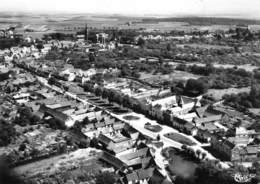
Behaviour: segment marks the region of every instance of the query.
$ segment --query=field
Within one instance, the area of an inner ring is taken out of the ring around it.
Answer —
[[[192,43],[194,44],[178,44],[177,47],[186,47],[184,46],[195,48],[210,49],[215,49],[219,50],[224,49],[231,49],[231,47],[227,46],[218,45],[202,44],[198,44]]]
[[[201,77],[200,75],[195,75],[188,72],[180,71],[174,71],[170,74],[164,75],[160,74],[156,74],[148,73],[141,72],[140,79],[145,81],[146,82],[150,82],[148,83],[154,84],[165,81],[185,81],[189,79],[197,79]]]
[[[209,89],[207,93],[208,95],[213,97],[213,98],[217,100],[221,100],[224,95],[229,94],[227,95],[234,94],[242,93],[244,92],[249,93],[250,91],[250,87],[246,87],[244,88],[236,88],[220,89]]]
[[[240,24],[253,25],[260,25],[260,21],[259,20],[236,18],[209,17],[168,17],[166,18],[147,18],[143,19],[143,22],[149,23],[166,22],[185,22],[191,25],[203,25],[207,26],[216,25],[236,25]]]
[[[10,26],[15,26],[17,31],[24,34],[24,30],[28,28],[36,31],[27,33],[34,36],[32,37],[40,37],[44,34],[51,32],[59,32],[70,33],[78,31],[84,29],[87,23],[89,27],[94,27],[98,28],[111,27],[125,29],[143,29],[147,31],[159,30],[163,32],[166,31],[178,30],[183,31],[190,32],[195,29],[198,30],[208,30],[212,31],[217,30],[228,30],[236,25],[238,21],[242,22],[245,20],[237,20],[231,24],[220,23],[208,24],[207,20],[199,21],[190,21],[190,19],[178,19],[174,20],[172,19],[166,20],[154,19],[151,21],[143,20],[143,17],[131,17],[116,15],[112,16],[108,15],[80,14],[51,14],[53,15],[43,14],[40,15],[36,14],[14,14],[0,13],[0,28],[7,28]],[[252,26],[254,30],[260,30],[259,21],[258,22],[250,20],[246,21]]]
[[[218,63],[214,64],[214,67],[218,68],[222,67],[226,69],[228,68],[232,68],[236,67],[240,69],[245,69],[247,71],[251,72],[256,69],[259,69],[257,68],[259,67],[248,64],[240,65],[224,64],[216,64]],[[207,65],[202,63],[197,63],[193,62],[195,63],[189,63],[185,64],[189,66],[190,65],[204,66],[203,67]]]

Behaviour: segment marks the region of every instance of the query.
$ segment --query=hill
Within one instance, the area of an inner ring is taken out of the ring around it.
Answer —
[[[190,24],[191,25],[260,25],[260,20],[250,19],[245,19],[227,18],[208,17],[173,17],[171,18],[148,18],[142,19],[143,23],[149,23],[168,22],[185,22]]]

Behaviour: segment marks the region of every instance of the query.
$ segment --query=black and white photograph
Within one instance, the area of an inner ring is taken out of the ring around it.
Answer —
[[[0,0],[0,184],[260,184],[260,0]]]

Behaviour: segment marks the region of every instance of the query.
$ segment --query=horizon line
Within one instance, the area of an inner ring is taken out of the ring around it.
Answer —
[[[18,11],[1,11],[0,14],[9,14],[7,13],[14,14],[34,14],[38,15],[43,14],[49,15],[48,14],[52,15],[55,14],[76,15],[80,14],[85,15],[95,15],[114,16],[120,16],[133,17],[137,17],[144,18],[142,17],[161,18],[174,18],[178,17],[182,18],[187,17],[204,17],[221,18],[225,18],[244,19],[249,20],[251,19],[260,20],[260,16],[255,16],[251,15],[250,18],[248,15],[236,13],[231,14],[225,13],[202,14],[179,13],[172,14],[170,13],[161,14],[159,13],[126,13],[98,12],[83,12],[63,11],[33,11],[22,10]]]

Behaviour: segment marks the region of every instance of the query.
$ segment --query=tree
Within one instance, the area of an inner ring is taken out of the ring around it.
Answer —
[[[201,80],[189,79],[187,82],[187,83],[185,87],[185,93],[188,95],[200,95],[206,93],[208,89],[207,85]]]
[[[141,46],[139,47],[144,47],[145,43],[145,40],[144,39],[140,37],[137,42],[137,45]]]
[[[171,44],[169,42],[166,47],[166,48],[168,52],[171,51]]]
[[[92,53],[91,53],[87,56],[89,56],[89,61],[91,62],[95,62],[96,60],[95,55]]]
[[[209,75],[215,73],[216,70],[213,64],[211,63],[213,62],[208,62],[210,63],[207,63],[205,68],[206,72],[206,75]]]
[[[116,183],[116,181],[115,174],[107,172],[106,172],[99,174],[96,178],[96,184],[112,184]]]
[[[3,184],[21,184],[26,182],[22,182],[22,181],[16,174],[9,166],[10,162],[7,161],[9,160],[2,160],[1,158],[0,163],[0,183]]]
[[[7,122],[6,121],[1,119],[0,122],[0,146],[6,146],[11,143],[12,140],[16,134],[15,128],[12,126],[14,125]]]
[[[36,46],[36,47],[40,52],[44,47],[42,43],[38,43]]]

